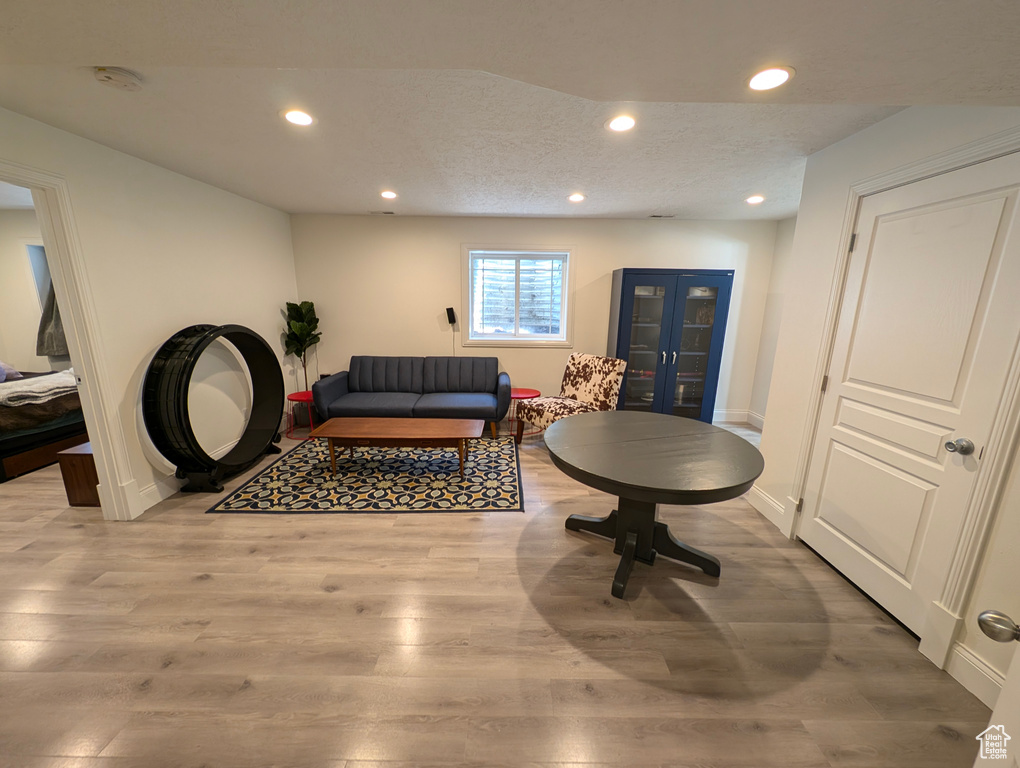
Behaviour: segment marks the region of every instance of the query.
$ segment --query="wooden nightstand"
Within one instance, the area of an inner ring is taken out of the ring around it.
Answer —
[[[69,505],[74,506],[89,506],[96,507],[100,506],[98,487],[99,482],[90,441],[63,451],[59,452],[57,456]]]

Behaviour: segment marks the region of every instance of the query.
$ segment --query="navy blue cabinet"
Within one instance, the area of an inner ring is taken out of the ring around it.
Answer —
[[[614,271],[608,349],[609,356],[626,359],[628,363],[618,408],[668,413],[712,423],[720,365],[734,272],[730,270],[621,269]]]

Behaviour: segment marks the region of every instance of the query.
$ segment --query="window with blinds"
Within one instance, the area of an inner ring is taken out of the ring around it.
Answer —
[[[567,284],[569,251],[529,251],[469,250],[468,254],[469,316],[470,322],[468,341],[496,341],[512,343],[530,343],[567,342]]]

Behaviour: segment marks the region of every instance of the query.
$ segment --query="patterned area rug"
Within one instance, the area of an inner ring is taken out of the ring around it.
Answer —
[[[352,460],[346,451],[337,450],[337,475],[331,474],[327,442],[320,439],[308,440],[283,456],[247,483],[211,508],[207,512],[272,513],[351,513],[523,511],[523,496],[520,481],[519,457],[513,438],[508,436],[495,439],[485,438],[470,441],[464,481],[460,479],[457,451],[443,449],[356,448]]]

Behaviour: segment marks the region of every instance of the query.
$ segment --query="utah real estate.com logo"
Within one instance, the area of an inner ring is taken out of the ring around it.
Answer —
[[[979,755],[981,759],[996,760],[1005,760],[1007,757],[1007,743],[1011,738],[1005,731],[1004,726],[1000,725],[992,725],[976,737],[980,744],[980,750]]]

